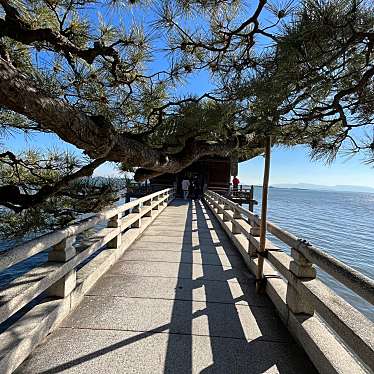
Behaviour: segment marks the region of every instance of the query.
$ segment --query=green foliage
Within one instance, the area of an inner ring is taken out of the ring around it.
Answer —
[[[0,214],[0,239],[11,239],[29,235],[33,233],[41,233],[55,230],[62,227],[66,226],[85,214],[97,212],[107,207],[119,198],[119,191],[120,187],[112,180],[97,180],[88,178],[76,181],[69,185],[68,189],[64,190],[52,197],[47,199],[40,205],[18,212],[6,209]]]
[[[186,102],[181,105],[176,112],[153,131],[149,141],[152,146],[166,149],[167,152],[172,153],[180,152],[184,147],[187,141],[191,139],[197,139],[209,141],[223,141],[229,137],[235,129],[233,125],[234,118],[237,112],[237,108],[233,105],[225,104],[211,100],[203,102]]]
[[[2,162],[0,165],[0,178],[3,185],[17,185],[22,186],[23,192],[32,194],[45,184],[53,184],[56,180],[60,179],[69,174],[81,166],[81,162],[77,157],[70,153],[66,152],[61,153],[55,150],[51,150],[44,154],[37,150],[29,149],[18,155],[8,154],[10,155],[2,154]]]
[[[43,200],[41,204],[27,209],[18,210],[3,209],[0,218],[0,238],[14,238],[32,233],[52,230],[66,225],[83,214],[99,211],[119,198],[121,192],[127,182],[125,178],[121,181],[104,178],[90,178],[84,177],[72,181],[53,195]],[[1,154],[0,171],[1,186],[14,186],[18,188],[22,196],[29,197],[36,194],[47,186],[52,186],[82,167],[82,161],[73,154],[52,150],[44,154],[35,150],[28,150],[18,155],[7,152]],[[4,199],[4,191],[0,191],[0,198]]]
[[[157,173],[162,160],[186,154],[192,141],[205,145],[215,144],[224,153],[243,160],[261,154],[263,136],[272,134],[275,144],[290,146],[304,143],[310,146],[312,157],[332,161],[340,150],[347,147],[351,154],[363,154],[367,163],[373,163],[374,85],[374,9],[371,0],[318,0],[259,2],[240,0],[170,0],[166,1],[84,0],[0,0],[0,56],[24,75],[41,92],[80,114],[101,118],[112,127],[116,137],[126,136],[148,150],[157,151],[155,158],[144,163]],[[66,224],[80,214],[100,208],[115,198],[118,187],[97,185],[94,180],[86,179],[103,160],[92,160],[58,151],[43,152],[36,150],[28,150],[16,155],[11,152],[8,139],[12,132],[50,131],[43,124],[29,118],[6,108],[0,108],[0,144],[4,148],[0,158],[0,186],[14,186],[20,195],[12,204],[0,195],[1,202],[10,209],[1,215],[1,230],[8,236],[33,230],[52,229]],[[211,90],[198,97],[193,93],[179,97],[178,88],[209,75]],[[133,171],[137,168],[136,155],[129,155],[119,167],[124,171]],[[32,205],[22,204],[22,199],[30,201],[37,194],[47,191],[46,198]],[[368,129],[366,137],[356,137],[356,128]],[[59,113],[56,107],[56,113],[45,113],[49,118]],[[55,185],[57,193],[50,193]]]

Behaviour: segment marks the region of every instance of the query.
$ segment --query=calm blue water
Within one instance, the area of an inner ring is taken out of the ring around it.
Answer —
[[[310,190],[269,188],[268,219],[296,236],[307,240],[318,247],[368,276],[374,279],[374,194],[370,193],[316,191]],[[374,311],[371,305],[367,303],[322,271],[318,270],[319,277],[327,284],[357,308],[366,314],[370,319],[374,321]],[[259,215],[261,204],[261,188],[255,188],[255,199],[259,201],[259,205],[255,207],[255,212]],[[277,245],[285,249],[287,248],[273,236],[271,240]]]
[[[367,193],[337,192],[332,192],[292,189],[270,188],[269,193],[269,220],[297,236],[310,242],[370,277],[374,279],[374,194]],[[319,271],[320,278],[357,308],[374,321],[374,311],[372,307],[332,278],[327,274]],[[41,253],[15,266],[0,274],[0,287],[28,270],[33,266],[39,265],[47,260],[47,253]],[[12,243],[8,242],[0,242],[0,252],[9,248]],[[261,202],[261,188],[255,188],[255,198]],[[287,250],[276,238],[270,238],[276,244]],[[256,214],[260,212],[260,203],[255,209]]]

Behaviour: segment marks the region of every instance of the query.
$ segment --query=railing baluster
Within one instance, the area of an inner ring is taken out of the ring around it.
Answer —
[[[291,256],[280,250],[269,241],[266,245],[268,249],[267,257],[264,261],[268,277],[266,291],[279,312],[282,319],[295,337],[304,347],[318,369],[322,372],[327,371],[324,362],[330,365],[336,364],[335,355],[337,351],[344,361],[338,368],[343,369],[346,361],[355,367],[355,372],[365,372],[358,369],[363,362],[370,370],[374,370],[372,323],[360,312],[317,279],[314,265],[329,273],[338,281],[347,286],[358,295],[362,297],[370,303],[374,303],[374,281],[310,244],[300,239],[268,221],[268,231],[291,249]],[[211,191],[207,191],[205,196],[207,204],[231,238],[243,257],[248,269],[255,275],[258,268],[258,261],[249,261],[246,253],[246,244],[250,255],[256,258],[258,242],[259,230],[259,217],[235,203]],[[248,244],[242,239],[229,234],[240,235],[240,229],[247,238]],[[240,221],[243,217],[248,218],[249,230]],[[345,371],[334,371],[334,366],[330,366],[331,370],[327,372],[334,373]],[[233,215],[228,215],[228,209],[234,211]],[[359,365],[356,357],[361,358]]]
[[[77,237],[73,236],[65,239],[55,245],[52,250],[48,255],[48,262],[54,262],[63,263],[67,262],[71,259],[76,255],[76,250],[73,245]],[[76,269],[74,268],[63,276],[46,290],[46,293],[50,296],[59,297],[63,298],[68,296],[72,292],[76,286]]]
[[[51,262],[66,262],[76,255],[76,250],[73,244],[74,244],[76,238],[77,237],[73,236],[72,237],[68,237],[63,240],[55,245],[53,247],[51,251],[49,252],[48,257],[48,261]]]
[[[131,227],[134,228],[140,228],[141,226],[141,218],[140,213],[141,211],[140,204],[139,204],[132,209],[132,213],[135,213],[139,215],[139,218],[133,223]]]
[[[151,199],[144,201],[143,205],[146,207],[148,207],[152,205],[152,197]],[[144,217],[152,217],[152,209],[151,209],[146,213],[145,212]]]
[[[153,208],[152,210],[156,210],[155,211],[159,210],[159,203],[157,203]],[[159,200],[159,195],[158,195],[153,198],[153,202],[158,202]]]
[[[121,226],[122,217],[122,213],[119,213],[114,216],[108,220],[107,228],[120,228]],[[122,234],[121,230],[120,230],[117,236],[107,243],[107,248],[110,249],[116,249],[120,248],[122,240]]]
[[[260,237],[260,227],[256,221],[252,216],[248,215],[248,221],[251,227],[250,231],[250,235],[254,237]],[[248,247],[248,252],[250,257],[252,258],[256,258],[257,256],[257,249],[249,240]],[[258,218],[258,216],[256,215],[254,216]]]
[[[290,279],[287,285],[287,290],[286,301],[289,309],[295,314],[301,314],[314,315],[314,307],[304,295],[301,291],[300,283],[311,280],[316,278],[316,269],[312,265],[300,252],[293,248],[291,250],[291,255],[293,259],[290,264],[289,270],[294,275]]]
[[[59,321],[66,317],[103,273],[111,266],[134,241],[144,229],[130,231],[125,241],[120,233],[130,227],[145,226],[150,225],[155,217],[142,222],[141,213],[152,208],[152,197],[160,210],[174,198],[175,189],[166,189],[114,207],[110,207],[104,210],[61,229],[41,236],[12,248],[0,257],[0,271],[7,269],[37,254],[52,248],[48,255],[48,265],[36,266],[31,272],[20,276],[3,289],[0,298],[5,294],[4,302],[0,304],[0,323],[12,318],[21,308],[30,303],[39,295],[50,296],[61,300],[44,299],[14,323],[7,327],[3,334],[11,339],[0,339],[0,372],[9,372],[8,368],[16,368],[46,335],[55,329]],[[82,240],[82,245],[78,254],[74,245],[75,237],[95,227],[100,229],[94,234],[93,241],[86,243]],[[128,212],[133,208],[132,215],[122,218],[123,212]],[[104,246],[116,249],[98,253]],[[18,288],[24,282],[30,282],[30,286]],[[39,323],[35,324],[30,320],[36,317]],[[151,209],[145,216],[153,215]],[[77,271],[79,275],[79,283],[77,286]],[[10,349],[9,341],[12,345]],[[18,331],[22,332],[21,336]]]
[[[222,211],[223,216],[223,220],[224,222],[228,222],[230,221],[230,217],[228,213],[227,214],[227,209],[225,209],[225,206]]]
[[[235,234],[241,234],[242,231],[241,231],[239,223],[235,220],[241,220],[242,218],[242,216],[238,209],[234,208],[233,211],[233,216],[232,229],[232,233]]]

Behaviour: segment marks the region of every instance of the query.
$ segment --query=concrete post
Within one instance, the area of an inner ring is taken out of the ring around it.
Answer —
[[[260,227],[255,223],[255,219],[251,216],[248,216],[248,222],[251,226],[250,231],[250,235],[254,237],[259,237],[260,235]],[[256,247],[252,244],[251,243],[249,239],[248,249],[248,253],[250,258],[256,258],[257,256],[257,251]]]
[[[214,198],[213,197],[209,197],[207,200],[207,201],[212,208],[214,212],[218,214],[219,212],[218,208],[215,204]]]
[[[215,197],[214,200],[217,204],[216,206],[217,210],[218,215],[219,214],[223,214],[223,212],[222,201],[220,197]]]
[[[259,237],[260,235],[260,227],[256,226],[255,227],[251,227],[250,232],[251,235],[255,237]]]
[[[219,205],[217,207],[217,213],[219,214],[223,214],[224,212],[224,210],[220,203],[218,202]]]
[[[154,197],[153,200],[154,201],[156,202],[159,201],[159,195],[158,195]],[[152,209],[155,210],[159,210],[159,204],[158,204]]]
[[[302,282],[305,282],[316,278],[316,269],[297,249],[293,248],[291,250],[291,255],[293,259],[290,264],[290,271],[293,275],[293,278],[288,282],[287,289],[286,301],[289,309],[295,314],[299,314],[314,315],[314,307],[308,301],[300,291]]]
[[[140,214],[138,220],[134,222],[131,226],[131,228],[140,228],[141,226],[141,217]],[[141,211],[140,204],[139,204],[132,209],[132,213],[140,213]]]
[[[165,200],[163,200],[166,194],[165,192],[159,195],[160,200],[162,200],[159,205],[161,207],[163,207],[165,204]]]
[[[232,223],[232,233],[235,234],[241,234],[240,226],[237,221],[238,220],[242,219],[242,216],[238,209],[234,209],[234,212],[233,217],[234,221]]]
[[[222,199],[223,205],[222,213],[223,215],[223,221],[226,222],[230,221],[230,217],[231,218],[226,211],[231,209],[231,207],[223,200]]]
[[[230,218],[228,214],[224,209],[223,212],[223,222],[229,222],[230,220]]]
[[[255,246],[249,241],[248,248],[248,253],[251,258],[256,258],[257,256],[257,250]],[[256,226],[252,226],[250,230],[250,235],[254,237],[259,237],[260,235],[260,227]]]
[[[258,215],[253,215],[255,216],[248,216],[248,223],[253,227],[259,227],[257,223],[256,222],[257,219],[258,221],[259,217]]]
[[[121,226],[121,222],[122,214],[120,213],[108,220],[107,228],[120,228]],[[110,249],[117,249],[121,247],[122,232],[120,232],[117,236],[107,243],[107,248]]]
[[[45,292],[50,296],[63,298],[67,296],[75,289],[76,285],[76,271],[77,270],[73,269],[48,288]],[[76,255],[76,250],[73,245],[75,241],[75,236],[66,238],[62,241],[54,246],[48,257],[49,262],[58,262],[63,263],[68,261]]]
[[[76,255],[76,250],[74,246],[73,245],[77,237],[73,236],[71,237],[65,238],[64,240],[57,244],[53,247],[52,251],[49,252],[48,257],[48,261],[51,262],[66,262]]]
[[[146,201],[142,204],[145,206],[151,206],[152,204],[152,199]],[[143,216],[145,217],[152,217],[152,209]]]
[[[218,205],[217,210],[218,208],[218,213],[220,214],[224,214],[225,206],[224,202],[223,202],[222,198],[218,197],[217,199]]]

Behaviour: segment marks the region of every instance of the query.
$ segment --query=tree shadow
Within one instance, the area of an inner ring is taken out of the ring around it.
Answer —
[[[187,213],[181,253],[182,262],[179,267],[174,299],[171,313],[170,322],[143,332],[43,371],[39,374],[49,374],[62,372],[156,334],[167,333],[168,338],[163,372],[188,374],[197,372],[198,358],[202,359],[206,366],[199,369],[201,373],[247,373],[260,374],[272,369],[281,373],[312,373],[316,372],[306,355],[293,341],[278,317],[271,303],[265,295],[256,295],[255,290],[255,281],[245,267],[244,263],[213,215],[201,202],[190,202]],[[193,260],[193,253],[200,253],[202,261],[199,265],[201,276],[195,277],[196,265]],[[205,293],[205,301],[194,301],[194,291],[202,287]],[[171,206],[179,207],[187,203],[182,200],[176,200]],[[230,264],[222,265],[222,257]],[[198,229],[191,228],[196,220]],[[139,356],[148,354],[142,351]],[[208,334],[203,332],[207,326]],[[233,286],[237,291],[233,295]],[[193,244],[198,239],[198,245]],[[195,338],[201,343],[196,343]]]
[[[268,348],[271,352],[272,341],[269,348],[267,343],[270,339],[284,343],[288,343],[274,337],[266,324],[268,320],[266,314],[275,312],[266,301],[264,295],[256,295],[254,277],[247,273],[247,280],[238,279],[238,273],[226,270],[222,265],[220,269],[226,279],[221,282],[220,291],[229,301],[223,306],[208,301],[214,299],[215,291],[209,282],[205,282],[205,290],[207,301],[206,314],[208,322],[213,363],[202,371],[202,373],[233,372],[237,373],[241,372],[262,373],[275,366],[281,374],[290,372],[289,365],[284,366],[284,360],[280,360],[273,354],[263,354],[263,350]],[[199,232],[206,230],[209,220],[215,228],[214,232],[218,237],[220,242],[224,242],[228,239],[211,212],[205,209],[203,203],[199,202],[196,205]],[[212,255],[211,253],[208,260],[207,254],[204,250],[204,245],[210,245],[214,242],[213,238],[202,237],[201,241],[201,255],[203,259],[202,263],[204,277],[209,278],[211,270],[209,263]],[[233,297],[229,281],[238,282],[242,290],[242,300],[248,303],[237,306],[237,301]],[[249,314],[255,318],[251,321],[255,326],[244,326],[242,321],[243,309],[245,313]],[[237,339],[239,340],[234,347],[224,344],[225,338]],[[224,245],[223,251],[228,259],[232,258]],[[247,272],[242,261],[240,268],[243,272]],[[251,357],[251,366],[246,365],[248,357]],[[220,260],[220,255],[216,252],[215,256]],[[254,338],[247,335],[260,335]],[[237,262],[231,266],[235,269]],[[260,330],[255,333],[252,328]],[[240,308],[242,313],[237,313]],[[254,359],[261,356],[260,360]],[[222,339],[213,338],[218,337]]]
[[[192,295],[192,289],[187,290],[188,294],[187,298],[189,297],[191,301],[184,303],[184,309],[180,310],[178,303],[174,302],[170,323],[170,330],[173,326],[177,325],[181,316],[184,320],[184,325],[187,330],[187,334],[185,339],[183,356],[181,356],[179,350],[180,345],[177,341],[178,337],[176,334],[170,334],[168,339],[166,357],[165,362],[164,373],[170,373],[174,372],[174,368],[178,366],[178,361],[183,357],[183,369],[180,373],[192,373]],[[185,225],[185,230],[183,234],[182,252],[181,256],[182,256],[185,262],[184,266],[179,266],[178,279],[175,291],[175,299],[177,300],[186,297],[186,291],[183,287],[183,278],[187,277],[192,279],[193,273],[193,252],[183,248],[190,247],[189,243],[192,242],[192,203],[189,202],[188,210]],[[176,203],[178,205],[178,199]]]

